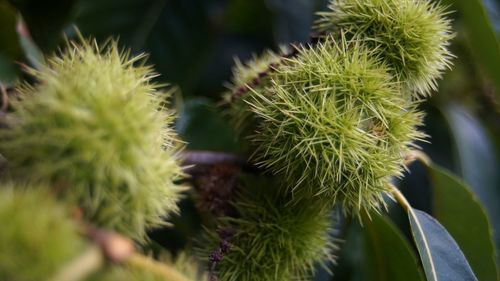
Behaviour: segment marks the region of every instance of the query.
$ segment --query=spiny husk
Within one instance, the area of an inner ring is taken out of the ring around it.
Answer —
[[[80,206],[86,219],[98,226],[114,230],[140,241],[144,240],[146,228],[164,225],[164,216],[178,210],[176,203],[183,188],[173,183],[183,175],[175,156],[180,145],[172,128],[173,114],[164,108],[165,96],[151,80],[155,75],[150,68],[141,63],[142,56],[130,57],[128,53],[119,51],[114,41],[100,47],[96,43],[84,41],[80,43],[70,42],[66,51],[49,59],[46,65],[39,70],[28,70],[38,80],[35,86],[23,85],[17,88],[22,98],[13,104],[14,108],[8,128],[0,131],[0,152],[9,161],[11,176],[15,178],[50,182],[63,198]]]
[[[339,203],[344,206],[346,211],[356,213],[364,209],[377,209],[384,204],[383,196],[392,177],[401,175],[404,168],[404,157],[415,141],[425,137],[417,128],[422,122],[423,114],[416,109],[416,104],[400,95],[401,85],[393,80],[387,66],[362,44],[356,41],[347,41],[343,38],[339,43],[329,36],[324,42],[312,48],[303,48],[296,57],[288,59],[267,76],[266,87],[251,90],[246,98],[247,108],[255,117],[258,123],[256,132],[248,137],[254,146],[251,159],[260,166],[283,178],[283,183],[295,197],[305,197],[313,195],[329,204]]]
[[[274,186],[261,186],[252,189],[235,204],[238,216],[234,217],[225,217],[217,219],[218,231],[205,229],[200,256],[211,257],[221,244],[221,232],[230,233],[226,240],[228,248],[218,263],[208,265],[216,279],[222,281],[250,281],[265,280],[272,281],[311,280],[316,265],[324,265],[334,261],[333,251],[337,248],[330,237],[332,217],[329,211],[311,200],[302,200],[291,205],[291,198],[285,194],[277,192]]]
[[[328,11],[319,13],[320,17],[316,24],[316,30],[322,32],[344,33],[348,36],[361,40],[390,66],[399,80],[405,83],[407,88],[412,92],[415,98],[430,95],[437,87],[436,81],[450,65],[450,60],[453,56],[448,49],[448,45],[453,37],[451,23],[447,16],[446,8],[432,1],[420,0],[331,0]]]
[[[231,83],[227,86],[228,90],[223,96],[224,102],[228,106],[225,112],[234,128],[241,136],[245,136],[254,129],[255,121],[252,114],[246,109],[247,105],[245,101],[251,88],[263,88],[267,80],[265,77],[281,62],[282,58],[280,54],[267,50],[259,56],[255,55],[249,60],[243,63],[238,59],[235,60],[235,64],[232,70],[233,73]]]
[[[84,241],[80,238],[77,224],[70,219],[68,209],[57,203],[53,197],[47,191],[46,186],[29,186],[17,184],[5,183],[0,186],[0,280],[21,281],[34,281],[45,280],[53,274],[70,259],[74,258],[83,249]]]

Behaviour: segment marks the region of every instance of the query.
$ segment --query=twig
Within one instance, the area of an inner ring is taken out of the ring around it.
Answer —
[[[84,280],[90,275],[105,265],[105,259],[102,253],[101,248],[95,245],[92,245],[86,249],[84,253],[83,253],[75,259],[71,261],[52,277],[48,281],[73,281]]]
[[[247,163],[245,158],[235,155],[227,153],[206,151],[187,151],[181,154],[181,156],[184,164],[189,165],[209,165],[223,163],[232,163],[240,165]]]
[[[391,184],[389,184],[390,191],[398,203],[407,211],[411,210],[411,206],[409,202],[408,202],[406,198],[401,192],[398,188]]]
[[[51,278],[47,279],[50,281],[77,281],[84,280],[93,273],[106,265],[106,261],[118,264],[128,264],[132,266],[143,268],[162,276],[167,280],[172,281],[189,281],[185,276],[167,264],[160,263],[139,253],[134,252],[133,242],[118,234],[102,230],[91,226],[87,226],[87,235],[94,243],[83,253],[75,259],[71,261],[67,264]]]
[[[418,150],[411,150],[405,157],[405,165],[407,166],[413,162],[417,160],[421,162],[423,164],[427,166],[430,166],[432,163],[432,161],[429,156],[422,151]]]
[[[191,173],[194,167],[201,166],[209,166],[219,164],[231,164],[240,167],[247,172],[254,173],[259,173],[259,168],[252,164],[248,162],[246,158],[241,156],[228,153],[207,151],[186,151],[182,153],[181,152],[180,157],[184,166],[184,168],[187,173]]]

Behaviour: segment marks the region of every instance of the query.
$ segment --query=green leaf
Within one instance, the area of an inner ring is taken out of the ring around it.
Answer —
[[[367,278],[370,275],[370,279],[376,281],[383,281],[387,280],[396,281],[418,281],[425,280],[419,267],[419,263],[415,254],[409,243],[396,226],[384,216],[377,214],[371,214],[371,220],[366,219],[364,224],[365,250],[365,257],[368,268]]]
[[[410,207],[408,212],[411,229],[424,269],[428,281],[466,281],[477,280],[464,255],[457,244],[443,226],[433,218],[424,212]]]
[[[145,52],[149,53],[148,63],[154,64],[157,71],[163,75],[159,78],[166,82],[171,82],[181,87],[182,91],[185,96],[194,92],[211,53],[214,39],[208,1],[198,0],[168,1],[160,0],[104,0],[100,1],[88,0],[82,0],[77,3],[78,14],[76,23],[85,36],[89,35],[94,36],[100,41],[107,40],[110,35],[119,36],[119,42],[134,52]]]
[[[207,99],[200,98],[190,100],[185,103],[180,111],[180,117],[175,125],[182,140],[186,141],[188,149],[195,150],[206,150],[226,152],[230,152],[234,153],[239,151],[236,134],[220,113],[220,109],[215,108]]]
[[[12,7],[5,3],[0,1],[0,82],[7,84],[13,83],[17,75],[17,69],[14,63],[15,60],[21,57],[22,53],[16,33],[16,20],[17,16],[16,12]]]
[[[0,54],[16,59],[22,55],[22,51],[19,42],[16,32],[17,15],[16,11],[12,7],[5,3],[0,1]]]
[[[473,53],[493,81],[496,86],[498,95],[500,95],[500,46],[496,34],[490,21],[486,10],[481,0],[447,0],[453,3],[453,8],[457,9],[461,16],[465,24],[468,40],[472,49]]]
[[[450,104],[443,108],[442,110],[452,132],[455,149],[455,164],[460,177],[471,187],[472,191],[476,194],[486,210],[496,231],[495,236],[496,246],[500,245],[500,205],[497,203],[500,198],[500,189],[496,188],[500,185],[500,177],[498,172],[500,168],[499,160],[489,136],[485,128],[477,118],[466,108],[457,104]]]
[[[11,84],[16,79],[17,75],[16,67],[15,66],[11,59],[1,54],[0,55],[0,83],[3,83],[7,85]]]
[[[9,3],[18,10],[29,28],[30,32],[38,46],[45,52],[51,51],[58,46],[63,38],[63,30],[67,25],[71,23],[76,11],[74,7],[77,0],[46,0],[42,1],[36,0],[8,0]],[[112,19],[109,17],[105,24],[99,23],[103,26],[107,25]]]
[[[21,17],[18,18],[17,27],[18,25],[17,31],[22,49],[26,58],[31,64],[35,68],[39,69],[42,64],[44,63],[44,59],[43,54],[36,44],[33,41],[29,33],[25,23]]]
[[[434,214],[437,218],[455,239],[470,263],[479,280],[497,280],[498,272],[495,260],[495,248],[492,239],[492,229],[486,213],[477,198],[461,180],[442,168],[433,165],[429,167],[434,195]]]

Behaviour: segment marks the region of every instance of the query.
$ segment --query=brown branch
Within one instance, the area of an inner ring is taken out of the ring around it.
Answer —
[[[211,166],[221,164],[227,164],[236,166],[240,167],[245,171],[251,173],[261,173],[260,169],[251,163],[249,163],[245,157],[238,155],[228,153],[196,150],[190,151],[185,151],[180,154],[180,156],[185,172],[194,176],[200,166]]]

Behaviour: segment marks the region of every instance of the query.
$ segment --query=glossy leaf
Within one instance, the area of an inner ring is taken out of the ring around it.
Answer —
[[[500,200],[500,189],[496,188],[500,185],[500,176],[498,172],[500,168],[499,160],[487,132],[479,120],[464,107],[456,104],[451,104],[443,108],[443,113],[448,123],[452,133],[455,146],[456,170],[459,171],[461,177],[468,184],[484,206],[496,231],[495,236],[497,247],[500,243],[500,206],[497,201]]]
[[[371,214],[371,220],[365,220],[364,225],[365,249],[365,257],[368,268],[368,272],[367,277],[374,281],[383,281],[387,280],[396,281],[418,281],[425,280],[419,267],[419,263],[415,254],[409,243],[399,230],[394,224],[385,217],[379,214]]]
[[[470,263],[479,280],[497,280],[497,268],[495,260],[495,248],[492,239],[492,229],[486,213],[476,197],[462,181],[447,171],[434,165],[429,168],[434,195],[434,215],[455,239]]]
[[[464,255],[457,244],[443,226],[437,221],[426,213],[419,210],[410,208],[408,213],[412,233],[417,246],[425,273],[428,281],[472,281],[477,280]]]

